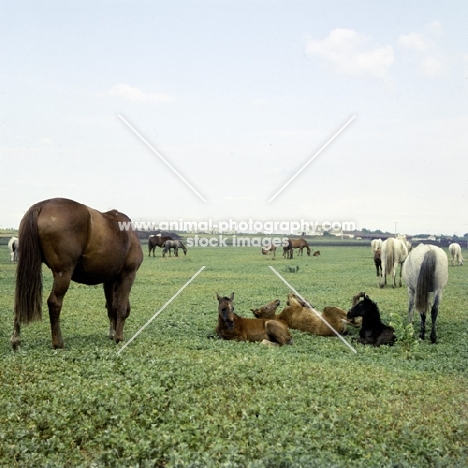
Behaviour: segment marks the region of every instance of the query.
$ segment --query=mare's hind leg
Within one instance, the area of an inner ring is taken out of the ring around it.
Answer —
[[[408,294],[409,298],[408,305],[408,323],[412,323],[413,318],[414,304],[415,295],[415,291],[409,288],[408,289]]]
[[[420,315],[420,333],[419,335],[421,340],[424,340],[425,334],[425,329],[426,313],[421,312]]]
[[[62,272],[56,273],[54,271],[54,277],[53,286],[47,302],[49,310],[49,314],[52,336],[52,344],[55,349],[64,347],[59,321],[64,296],[68,290],[72,275],[71,272]]]
[[[438,315],[438,307],[440,298],[438,294],[435,294],[434,302],[432,307],[431,312],[432,327],[430,336],[432,344],[437,342],[436,326],[436,322]]]

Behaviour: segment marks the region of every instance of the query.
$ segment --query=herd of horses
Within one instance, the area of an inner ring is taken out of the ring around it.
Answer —
[[[297,249],[297,256],[303,256],[303,251],[305,247],[308,256],[312,255],[311,254],[311,250],[307,240],[301,237],[302,238],[296,239],[287,238],[288,244],[285,246],[283,246],[283,257],[289,259],[293,259],[294,249]],[[275,258],[276,254],[277,246],[271,245],[267,247],[262,247],[261,252],[264,255],[269,255],[271,252]],[[313,256],[317,257],[321,255],[319,251],[314,251]]]
[[[13,350],[19,349],[21,325],[42,318],[42,262],[52,271],[53,283],[47,302],[51,327],[53,348],[64,347],[59,321],[63,300],[71,281],[87,285],[103,284],[105,303],[109,320],[109,337],[118,343],[123,340],[123,329],[130,312],[130,292],[137,272],[143,260],[143,252],[136,230],[120,230],[120,224],[131,222],[126,215],[115,210],[103,213],[83,204],[65,198],[54,198],[37,203],[30,207],[20,222],[18,237],[10,240],[11,261],[17,261],[14,303],[14,328],[11,343]],[[215,331],[219,338],[243,341],[258,341],[278,345],[292,344],[290,329],[296,329],[319,336],[345,335],[350,327],[360,327],[358,342],[375,346],[394,344],[395,338],[393,329],[382,323],[377,305],[363,292],[353,297],[351,308],[347,311],[336,306],[325,307],[321,313],[301,297],[290,293],[285,308],[277,315],[280,300],[273,301],[262,307],[251,309],[255,318],[244,318],[234,312],[234,292],[230,297],[218,295],[218,323]],[[408,287],[408,316],[411,323],[414,309],[420,313],[420,338],[424,340],[426,315],[430,308],[432,324],[430,338],[433,344],[437,341],[436,324],[441,297],[448,280],[448,259],[444,251],[437,246],[421,244],[413,249],[404,235],[384,240],[374,240],[371,245],[380,288],[386,285],[388,276],[392,278],[392,287],[396,288],[396,272],[400,264],[400,287],[402,277]],[[163,248],[163,256],[173,249],[176,257],[180,247],[186,255],[187,249],[181,241],[156,234],[148,239],[149,257],[157,246]],[[293,248],[306,249],[310,257],[311,251],[306,239],[289,239],[284,255],[292,259]],[[452,244],[449,249],[453,264],[463,265],[460,245]],[[276,252],[276,248],[261,253]]]

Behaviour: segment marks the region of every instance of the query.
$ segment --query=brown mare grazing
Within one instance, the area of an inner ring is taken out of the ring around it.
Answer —
[[[380,248],[379,248],[375,250],[374,255],[374,265],[375,263],[377,277],[381,277],[382,276],[381,259],[381,252]]]
[[[288,242],[288,246],[286,247],[287,257],[287,258],[292,259],[293,257],[293,249],[295,248],[299,249],[299,251],[298,255],[303,255],[303,249],[306,248],[307,250],[307,255],[310,256],[311,254],[311,250],[306,239],[302,238],[296,239],[290,239],[289,237]]]
[[[143,254],[138,236],[134,230],[120,230],[119,222],[129,223],[130,219],[125,215],[115,210],[103,213],[71,200],[58,198],[40,202],[30,207],[20,223],[19,236],[21,240],[16,279],[14,315],[14,331],[11,341],[12,349],[17,350],[20,344],[20,324],[42,319],[42,262],[52,270],[53,284],[48,302],[53,348],[64,348],[59,321],[63,301],[71,280],[88,285],[94,285],[103,283],[107,310],[110,323],[109,337],[117,342],[122,341],[124,324],[130,312],[129,294],[137,271],[143,260]]]
[[[149,248],[148,256],[151,256],[151,252],[153,252],[153,258],[155,255],[155,251],[156,247],[161,247],[162,249],[166,240],[172,240],[174,239],[170,236],[162,236],[160,234],[156,235],[150,235],[148,239],[148,250]]]
[[[322,313],[309,308],[304,301],[291,292],[288,296],[287,305],[280,314],[275,315],[276,310],[280,303],[280,300],[273,301],[265,306],[251,310],[256,318],[266,318],[280,321],[286,324],[289,328],[299,330],[320,336],[337,336],[331,328],[335,329],[338,334],[345,334],[347,331],[347,325],[357,326],[348,320],[346,311],[337,307],[325,307]]]
[[[274,259],[276,255],[276,251],[277,247],[273,245],[270,245],[272,246],[262,248],[262,252],[261,250],[262,255],[269,255],[272,251]]]
[[[281,322],[274,320],[246,318],[241,317],[234,313],[234,304],[233,306],[234,293],[229,297],[221,297],[217,294],[218,304],[218,323],[216,329],[216,334],[221,338],[227,340],[231,340],[255,342],[262,342],[266,344],[275,344],[279,345],[292,344],[292,339],[288,327]]]

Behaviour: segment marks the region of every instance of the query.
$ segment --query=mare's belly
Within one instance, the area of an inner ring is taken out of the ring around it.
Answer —
[[[117,276],[120,271],[120,266],[100,263],[95,263],[92,265],[84,265],[83,263],[79,262],[75,267],[73,272],[72,279],[75,282],[88,285],[94,285],[106,282]]]

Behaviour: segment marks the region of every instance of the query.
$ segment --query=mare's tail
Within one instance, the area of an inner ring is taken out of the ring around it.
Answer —
[[[426,251],[426,253],[422,262],[417,282],[415,304],[416,309],[423,313],[426,313],[428,306],[430,292],[434,291],[434,277],[436,265],[436,253],[432,250]]]
[[[38,215],[41,209],[40,205],[34,205],[28,211],[21,221],[19,231],[19,236],[21,243],[19,247],[19,255],[16,273],[15,302],[14,308],[15,322],[22,323],[28,323],[42,318],[42,258],[37,223]]]

